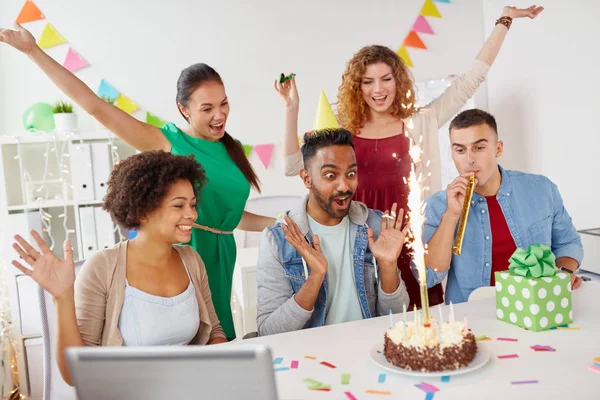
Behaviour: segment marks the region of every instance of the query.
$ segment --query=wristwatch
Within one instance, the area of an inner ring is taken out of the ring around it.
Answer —
[[[568,268],[561,266],[557,266],[559,270],[570,274],[573,274],[576,273],[572,270]]]

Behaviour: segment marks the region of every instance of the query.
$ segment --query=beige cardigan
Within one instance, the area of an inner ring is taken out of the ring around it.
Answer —
[[[75,286],[75,301],[77,321],[82,339],[87,346],[123,346],[123,340],[118,328],[118,323],[125,296],[126,278],[127,240],[110,249],[98,251],[84,263],[76,279]],[[200,320],[199,331],[189,344],[203,345],[213,338],[225,336],[215,312],[211,297],[207,276],[204,264],[197,252],[191,246],[174,246],[187,267],[194,285],[199,308]]]
[[[422,187],[429,186],[429,190],[425,196],[426,197],[442,189],[441,184],[441,162],[438,136],[440,127],[447,123],[465,104],[474,94],[480,85],[484,81],[490,67],[483,62],[475,60],[470,69],[453,82],[442,95],[426,106],[419,109],[412,115],[404,120],[405,125],[415,143],[419,144],[422,135],[422,148],[421,163],[417,168],[423,172],[423,177],[427,177],[430,171],[432,175],[423,181]],[[293,176],[298,174],[303,167],[302,153],[299,151],[291,155],[283,157],[284,172],[286,176]]]

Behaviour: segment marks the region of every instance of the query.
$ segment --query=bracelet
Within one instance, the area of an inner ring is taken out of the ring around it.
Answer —
[[[507,16],[503,16],[496,20],[495,26],[496,25],[501,24],[505,26],[508,29],[510,29],[512,22],[512,18]]]

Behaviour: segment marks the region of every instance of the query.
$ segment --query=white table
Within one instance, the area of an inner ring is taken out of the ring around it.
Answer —
[[[477,345],[491,349],[492,357],[486,366],[472,373],[451,377],[449,382],[441,382],[441,378],[421,379],[408,377],[383,370],[371,360],[369,352],[376,343],[383,341],[383,335],[389,324],[389,316],[242,341],[248,344],[265,344],[271,348],[274,358],[281,357],[283,361],[278,367],[289,367],[292,360],[299,360],[299,368],[275,373],[281,400],[298,399],[349,399],[344,393],[349,391],[358,399],[425,399],[426,393],[413,386],[424,381],[441,389],[434,396],[435,400],[446,399],[564,399],[600,399],[600,374],[588,370],[596,357],[600,357],[600,282],[587,282],[573,294],[574,326],[581,330],[555,330],[540,332],[527,331],[516,326],[496,320],[495,299],[490,299],[454,305],[456,318],[467,315],[470,327],[476,336],[488,335],[493,341],[481,341]],[[331,385],[331,392],[312,391],[301,381],[307,377]],[[554,346],[556,352],[536,352],[529,347],[537,344]],[[350,385],[341,385],[341,373],[351,373]],[[392,392],[390,396],[366,394],[368,389]],[[539,380],[538,384],[512,385],[510,381]],[[518,354],[518,359],[498,359],[497,355]],[[518,342],[496,341],[497,337],[517,338]],[[380,373],[387,373],[385,384],[377,382]],[[319,364],[326,361],[338,367],[333,369]],[[316,356],[316,360],[305,359],[305,355]],[[444,305],[444,316],[448,315],[448,307]],[[438,312],[434,306],[432,315],[437,316]]]

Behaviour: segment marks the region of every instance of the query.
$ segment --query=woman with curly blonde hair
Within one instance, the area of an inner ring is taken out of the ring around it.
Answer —
[[[433,194],[441,189],[441,165],[438,138],[438,130],[456,114],[474,94],[485,78],[489,69],[499,52],[513,19],[527,17],[534,19],[544,8],[533,6],[525,9],[504,6],[503,13],[470,69],[454,81],[439,98],[423,108],[415,109],[412,77],[408,68],[397,54],[387,47],[375,45],[363,47],[347,63],[338,92],[338,119],[341,126],[354,134],[353,142],[360,173],[359,184],[353,199],[365,203],[367,207],[383,211],[389,210],[394,202],[398,202],[398,208],[408,209],[407,201],[409,190],[407,182],[413,161],[409,152],[412,143],[419,143],[422,150],[420,167],[425,178],[423,185]],[[298,141],[297,121],[298,117],[299,98],[294,78],[282,84],[275,82],[275,87],[286,107],[284,146],[284,171],[287,176],[297,175],[303,167]],[[402,277],[407,287],[412,304],[420,305],[420,294],[418,284],[410,269],[410,252],[403,251],[398,261]],[[443,302],[443,289],[438,285],[429,289],[429,301],[432,306]]]

